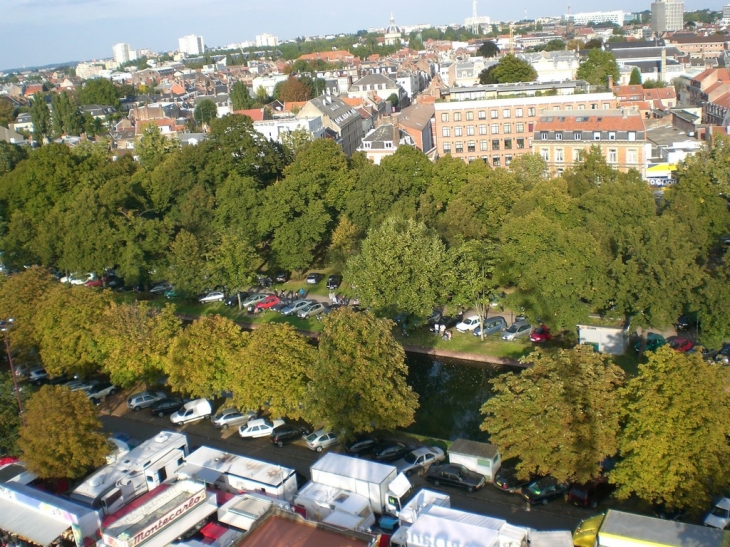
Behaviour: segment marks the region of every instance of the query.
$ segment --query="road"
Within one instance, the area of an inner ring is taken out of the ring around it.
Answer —
[[[160,431],[173,429],[187,434],[191,450],[203,445],[295,469],[309,480],[309,467],[320,455],[309,450],[302,441],[280,449],[271,444],[268,439],[245,440],[239,437],[235,428],[225,431],[215,430],[208,421],[187,425],[181,428],[174,428],[167,418],[153,418],[146,409],[134,414],[118,407],[113,413],[106,412],[100,417],[105,429],[110,432],[126,433],[139,440],[151,438]],[[470,494],[457,489],[441,489],[451,496],[451,503],[454,508],[504,519],[513,524],[541,530],[573,530],[580,520],[596,512],[576,507],[557,499],[546,506],[528,507],[527,503],[517,495],[504,493],[488,485],[480,491]],[[422,477],[416,476],[410,478],[415,490],[421,487],[436,488],[427,484]]]

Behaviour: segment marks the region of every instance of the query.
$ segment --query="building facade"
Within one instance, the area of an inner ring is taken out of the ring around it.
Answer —
[[[642,116],[638,111],[625,109],[609,109],[605,110],[564,110],[544,111],[536,121],[533,135],[532,152],[541,156],[548,166],[548,171],[551,176],[558,175],[578,162],[591,147],[598,146],[609,165],[622,172],[636,168],[644,177],[646,173],[646,132]]]
[[[565,20],[572,20],[577,25],[586,25],[591,22],[598,23],[608,22],[623,26],[624,22],[624,13],[621,9],[616,11],[587,12],[574,14],[567,14],[564,16]]]
[[[449,154],[468,162],[480,159],[495,167],[508,166],[514,157],[531,152],[532,142],[536,121],[547,110],[604,110],[616,107],[616,99],[611,92],[559,96],[538,96],[498,99],[435,103],[435,142],[439,155]]]
[[[684,2],[675,0],[661,0],[651,3],[651,27],[653,32],[658,35],[668,32],[672,32],[682,30],[684,25],[683,14],[684,16]]]
[[[113,45],[113,58],[116,63],[121,65],[130,61],[136,58],[136,56],[127,43],[121,43]]]
[[[349,156],[353,154],[359,145],[363,135],[363,128],[360,113],[337,97],[323,96],[308,101],[297,114],[297,118],[312,118],[321,117],[323,126],[336,134],[338,143],[342,148],[344,153]]]
[[[278,37],[270,34],[265,33],[263,34],[255,36],[255,43],[256,47],[275,47],[279,45]]]
[[[203,36],[189,35],[179,38],[179,52],[188,55],[194,56],[203,54],[205,50]]]

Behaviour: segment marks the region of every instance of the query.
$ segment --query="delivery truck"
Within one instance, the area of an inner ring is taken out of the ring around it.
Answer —
[[[495,445],[463,439],[457,439],[449,449],[449,463],[460,464],[470,470],[485,476],[488,481],[493,482],[495,476],[501,465],[501,459],[499,451]]]

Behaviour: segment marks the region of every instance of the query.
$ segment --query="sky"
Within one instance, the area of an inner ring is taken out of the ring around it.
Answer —
[[[398,25],[462,23],[472,12],[472,0],[348,0],[277,0],[273,2],[252,0],[0,0],[0,70],[65,62],[111,58],[113,44],[127,42],[132,49],[149,48],[154,51],[177,50],[179,37],[191,34],[202,35],[208,48],[253,40],[256,34],[268,33],[278,36],[280,40],[310,35],[346,33],[372,27],[381,28],[387,26],[391,10]],[[573,13],[598,10],[623,9],[627,11],[650,9],[650,0],[637,4],[624,0],[598,5],[594,0],[566,0],[566,4],[536,0],[524,0],[520,2],[490,3],[480,0],[478,14],[497,20],[514,20],[544,16],[556,16],[566,13],[568,1]],[[701,0],[685,0],[685,10],[708,9],[721,10],[722,2],[709,5]]]

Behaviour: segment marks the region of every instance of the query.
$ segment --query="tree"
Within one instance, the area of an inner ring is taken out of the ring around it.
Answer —
[[[239,409],[265,409],[273,416],[287,417],[291,419],[300,419],[303,414],[305,396],[309,375],[316,357],[316,349],[289,324],[266,323],[253,331],[246,337],[246,346],[240,354],[235,371],[232,375],[229,389],[232,393],[232,403]]]
[[[120,96],[117,89],[111,81],[104,78],[97,78],[87,80],[79,91],[78,96],[79,104],[84,105],[98,105],[111,106],[118,109]]]
[[[275,97],[284,102],[300,102],[307,101],[312,98],[311,88],[301,80],[291,75],[284,82],[280,82],[281,85],[278,92],[278,97],[275,92]]]
[[[514,158],[509,166],[509,170],[514,173],[517,181],[525,190],[529,190],[537,183],[545,178],[547,170],[547,162],[538,154],[531,153],[527,154],[522,154]]]
[[[20,456],[20,449],[18,443],[21,423],[21,418],[14,383],[10,372],[2,372],[0,375],[0,455],[16,456]],[[19,391],[23,407],[27,408],[27,402],[34,389],[27,385]]]
[[[714,364],[707,364],[699,353],[689,354],[677,352],[666,346],[648,354],[648,362],[639,366],[639,374],[628,382],[625,389],[624,419],[626,423],[620,444],[621,458],[608,478],[619,487],[615,495],[623,500],[633,494],[648,502],[665,505],[669,509],[685,508],[700,511],[709,506],[712,497],[730,488],[730,477],[726,463],[730,454],[730,446],[727,442],[730,431],[730,421],[718,417],[730,415],[730,397],[727,368]]]
[[[319,342],[317,357],[311,367],[305,410],[308,420],[315,424],[322,424],[336,431],[344,431],[346,438],[357,433],[408,426],[413,423],[415,411],[418,407],[418,397],[406,382],[408,372],[403,348],[394,338],[391,331],[392,321],[379,319],[368,312],[357,313],[345,307],[329,314],[324,321],[324,326]]]
[[[35,141],[42,143],[44,137],[50,136],[51,130],[51,118],[50,111],[46,103],[45,97],[39,92],[33,95],[31,107],[31,115],[33,127],[33,133]]]
[[[531,64],[511,54],[507,54],[501,58],[498,63],[482,71],[479,77],[481,84],[511,83],[520,82],[530,82],[536,80],[537,73]]]
[[[217,117],[217,107],[214,101],[206,98],[200,101],[195,108],[193,116],[196,122],[203,124],[207,124]]]
[[[387,99],[387,103],[388,101],[390,103],[392,108],[397,108],[399,103],[399,99],[397,94],[396,93],[392,93]]]
[[[585,43],[585,44],[582,49],[593,50],[600,50],[603,46],[603,39],[601,38],[594,38]]]
[[[161,163],[171,153],[179,147],[179,141],[174,137],[169,137],[162,134],[159,127],[155,124],[148,124],[144,128],[140,136],[135,143],[135,152],[138,157],[143,167],[147,170],[151,170]]]
[[[584,80],[593,85],[608,86],[608,76],[612,76],[614,82],[618,82],[619,76],[619,71],[614,54],[609,51],[604,51],[600,49],[591,49],[578,68],[577,75],[578,79]]]
[[[224,391],[231,389],[233,376],[240,359],[240,353],[246,342],[240,328],[231,320],[219,315],[207,315],[201,317],[183,329],[172,343],[165,364],[165,372],[168,376],[168,385],[175,391],[196,398],[219,398]]]
[[[667,82],[661,80],[653,79],[648,79],[643,83],[643,87],[646,89],[660,88],[664,88],[668,86]]]
[[[220,238],[210,254],[207,266],[210,282],[215,285],[225,286],[232,290],[237,290],[248,286],[252,281],[260,261],[254,247],[241,231],[231,228],[220,234]]]
[[[500,52],[499,48],[494,41],[489,40],[484,42],[477,51],[478,54],[485,58],[491,58],[497,56]]]
[[[642,79],[641,74],[638,68],[634,67],[631,73],[629,84],[630,85],[638,85],[642,84]]]
[[[566,48],[566,43],[562,40],[557,38],[549,41],[545,46],[544,51],[550,52],[553,51],[564,51]]]
[[[168,273],[168,280],[180,294],[191,296],[201,292],[205,287],[207,283],[203,273],[207,267],[204,257],[204,249],[199,240],[195,235],[186,230],[181,230],[170,245]]]
[[[18,444],[21,450],[22,459],[29,471],[35,473],[41,478],[61,478],[78,479],[87,475],[89,471],[104,464],[110,449],[98,418],[98,410],[83,391],[71,391],[64,386],[47,386],[42,387],[28,402]]]
[[[313,138],[312,134],[302,127],[299,127],[291,131],[286,132],[280,135],[281,142],[284,147],[288,149],[294,159],[295,157],[311,143],[313,142]]]
[[[426,318],[444,299],[447,291],[449,270],[448,257],[445,246],[438,237],[423,224],[410,219],[405,220],[390,216],[381,227],[370,231],[363,243],[361,252],[350,259],[347,264],[348,277],[357,288],[361,302],[380,315],[403,313],[413,317]]]
[[[519,457],[521,461],[517,469],[519,477],[528,478],[531,474],[552,476],[561,481],[589,482],[601,473],[601,462],[606,458],[615,455],[618,449],[622,412],[620,390],[624,377],[623,371],[605,356],[594,351],[591,347],[583,345],[569,350],[548,351],[539,350],[524,359],[533,365],[518,374],[504,374],[490,381],[495,394],[480,408],[485,417],[482,429],[489,432],[492,443],[498,445],[503,458]]]
[[[5,97],[0,97],[0,125],[7,127],[9,124],[13,122],[14,118],[15,107],[9,98]]]
[[[246,110],[253,107],[254,102],[250,95],[248,88],[245,83],[241,81],[238,81],[232,85],[230,97],[232,102],[233,110]]]
[[[17,164],[28,156],[26,149],[16,144],[12,144],[4,141],[0,142],[0,176],[10,172],[14,169]]]

